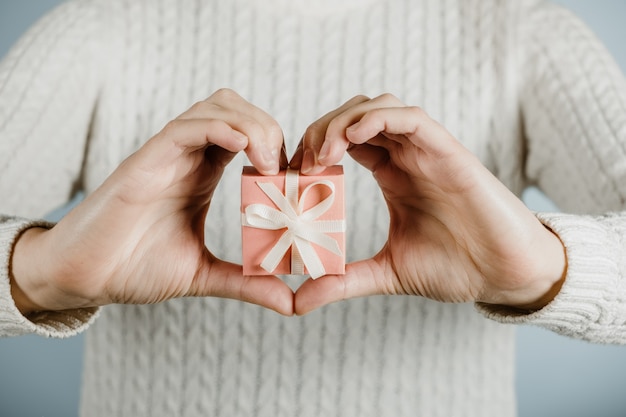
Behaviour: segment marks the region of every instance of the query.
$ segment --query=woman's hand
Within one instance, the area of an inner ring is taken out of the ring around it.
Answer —
[[[307,130],[291,164],[305,174],[314,174],[340,161],[346,150],[353,158],[372,172],[384,195],[390,212],[389,238],[381,251],[372,258],[348,265],[345,276],[328,276],[315,280],[308,280],[296,292],[295,313],[304,314],[327,303],[354,297],[378,294],[412,294],[447,302],[465,302],[474,301],[532,309],[541,308],[549,302],[560,288],[566,267],[564,249],[559,239],[539,222],[534,215],[465,148],[442,127],[419,108],[406,106],[390,94],[371,99],[356,97],[311,125]]]
[[[12,291],[17,304],[23,313],[39,310],[58,310],[118,303],[155,303],[176,297],[191,296],[215,296],[239,299],[267,307],[287,315],[293,314],[293,291],[277,277],[244,277],[240,266],[219,260],[207,250],[204,239],[204,224],[212,196],[225,167],[237,152],[244,150],[253,164],[263,173],[272,174],[278,172],[283,142],[282,131],[274,119],[230,90],[220,90],[204,101],[198,103],[167,125],[140,149],[124,161],[100,187],[51,229],[29,229],[19,239],[14,250]]]

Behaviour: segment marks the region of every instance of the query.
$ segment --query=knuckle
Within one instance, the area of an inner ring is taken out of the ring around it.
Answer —
[[[229,88],[221,88],[216,91],[215,91],[211,97],[217,99],[218,101],[231,102],[239,100],[241,97],[233,90]]]
[[[186,117],[196,117],[206,112],[210,109],[210,103],[206,101],[199,101],[195,103],[181,116]]]
[[[183,122],[183,121],[179,119],[175,119],[166,123],[166,125],[162,128],[161,132],[161,136],[170,137],[170,136],[174,136],[176,132],[179,128]]]
[[[417,106],[410,106],[406,109],[411,115],[411,116],[416,118],[417,119],[423,119],[429,116],[427,114],[421,107]]]
[[[367,102],[371,100],[368,96],[361,94],[360,94],[353,97],[344,103],[338,110],[344,110],[357,105]]]
[[[396,105],[402,102],[397,97],[391,93],[386,92],[388,93],[384,93],[377,97],[377,101],[380,101],[384,103],[392,104]]]
[[[346,119],[340,116],[336,118],[335,118],[329,122],[326,131],[326,137],[335,135],[338,132],[342,132],[347,128],[349,123]]]
[[[371,98],[367,96],[362,94],[360,94],[355,96],[349,101],[359,102],[359,103],[363,102],[371,100],[369,99]]]
[[[361,117],[361,121],[368,122],[378,119],[382,115],[384,114],[385,108],[377,107],[376,108],[370,109],[365,112]]]
[[[248,117],[244,117],[239,123],[244,133],[252,140],[262,140],[266,134],[263,128],[260,123],[253,119]]]

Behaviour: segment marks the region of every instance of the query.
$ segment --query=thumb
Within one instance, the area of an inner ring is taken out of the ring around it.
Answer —
[[[211,254],[211,259],[200,270],[190,286],[187,296],[210,296],[235,299],[254,304],[273,310],[283,315],[289,316],[293,315],[293,303],[294,295],[292,290],[281,280],[275,276],[244,276],[241,266],[214,258]]]

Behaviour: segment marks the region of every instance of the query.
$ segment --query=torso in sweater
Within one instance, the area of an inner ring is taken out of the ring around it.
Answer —
[[[176,115],[219,88],[229,87],[276,118],[283,128],[288,151],[292,152],[308,124],[356,94],[376,95],[390,91],[408,104],[422,106],[456,135],[494,171],[505,165],[502,178],[510,186],[519,189],[521,159],[515,121],[494,118],[505,94],[508,59],[506,40],[510,28],[507,6],[496,2],[386,0],[347,5],[332,13],[332,5],[311,11],[304,5],[290,7],[280,2],[273,8],[247,1],[169,1],[116,2],[106,6],[113,13],[102,53],[106,74],[95,115],[85,174],[87,187],[93,189],[125,157]],[[505,416],[514,414],[512,330],[482,318],[471,305],[445,305],[413,297],[374,297],[332,305],[301,318],[285,318],[241,302],[213,299],[185,299],[154,306],[106,308],[88,335],[83,415],[351,416],[412,415],[445,416]],[[386,240],[388,220],[385,204],[369,172],[345,158],[349,261],[374,255]],[[212,203],[207,228],[207,244],[219,257],[240,261],[239,179],[243,155],[230,165]],[[496,130],[509,136],[495,138]],[[296,278],[285,277],[297,286]],[[499,160],[506,150],[507,160]]]

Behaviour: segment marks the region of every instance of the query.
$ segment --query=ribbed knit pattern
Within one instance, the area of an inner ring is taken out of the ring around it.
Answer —
[[[228,86],[275,117],[284,130],[288,151],[292,152],[309,123],[357,94],[393,93],[408,104],[419,105],[441,122],[518,195],[528,184],[538,184],[567,211],[597,213],[593,216],[542,214],[537,216],[562,239],[568,252],[569,273],[561,294],[546,308],[528,316],[490,306],[457,305],[443,304],[415,297],[370,297],[333,304],[303,317],[286,318],[258,307],[231,300],[190,298],[148,306],[107,306],[87,334],[82,416],[514,416],[513,328],[494,321],[534,323],[567,335],[602,342],[626,342],[625,224],[626,170],[626,89],[622,75],[592,35],[571,14],[537,0],[387,0],[310,2],[303,0],[80,0],[68,2],[38,23],[0,65],[0,212],[8,216],[0,218],[0,335],[37,334],[66,337],[90,325],[94,311],[83,310],[23,318],[14,306],[9,289],[10,256],[15,239],[23,229],[37,223],[10,216],[37,217],[62,202],[78,187],[92,192],[121,161],[176,116],[217,89]],[[388,214],[382,196],[370,174],[347,157],[345,163],[349,261],[375,255],[387,238]],[[227,168],[211,206],[206,229],[207,245],[216,255],[237,262],[240,256],[239,189],[243,153]],[[295,289],[302,279],[284,277]]]

